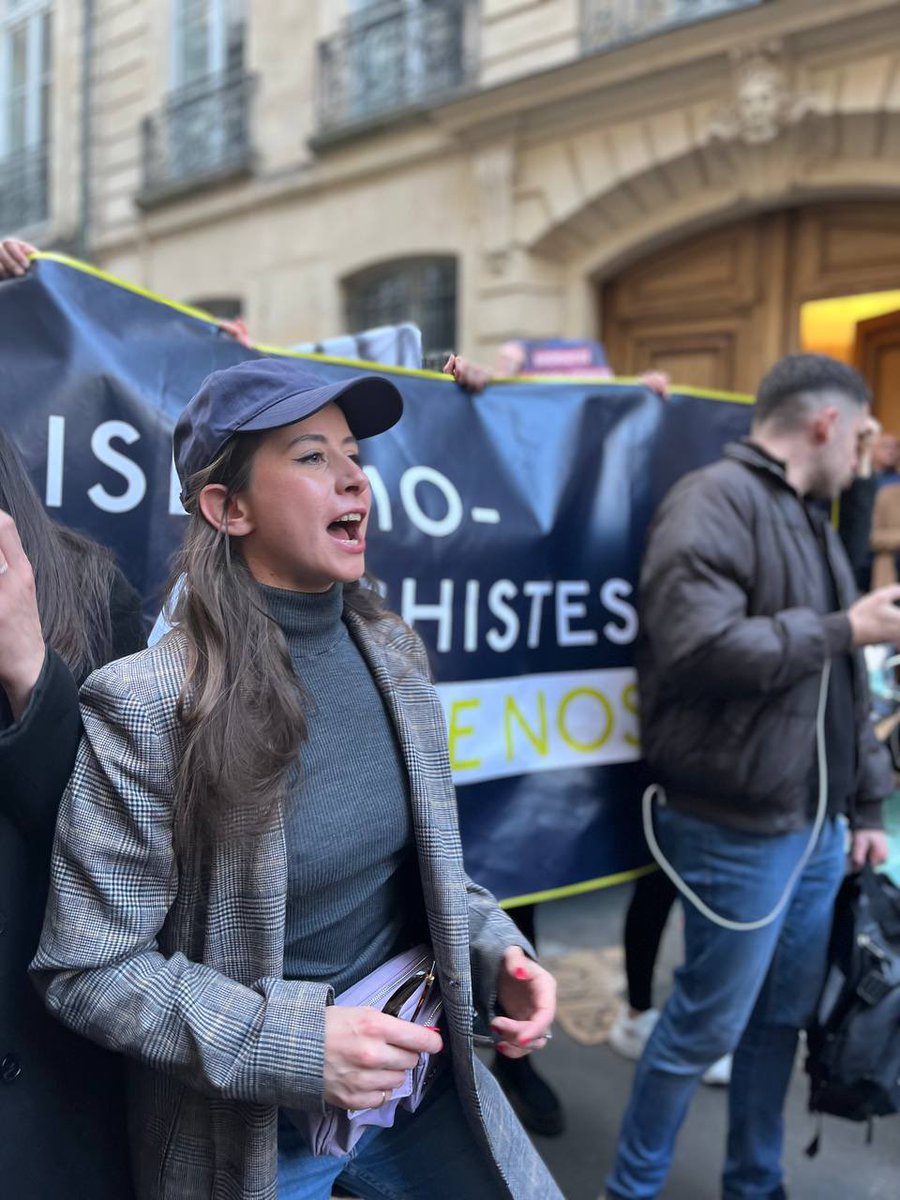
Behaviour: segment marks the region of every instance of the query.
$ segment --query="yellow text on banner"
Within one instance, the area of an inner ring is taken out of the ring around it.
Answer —
[[[632,667],[517,676],[508,678],[438,684],[438,690],[446,716],[451,765],[456,783],[461,785],[533,772],[636,761],[640,756],[635,673]]]

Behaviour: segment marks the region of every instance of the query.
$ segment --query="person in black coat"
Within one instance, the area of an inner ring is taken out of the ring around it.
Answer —
[[[118,1058],[69,1033],[49,1016],[25,974],[39,939],[46,899],[51,849],[59,801],[72,769],[81,732],[77,686],[93,668],[143,647],[144,635],[139,599],[106,551],[82,536],[56,525],[47,515],[11,442],[0,432],[0,1040],[0,1174],[3,1195],[22,1200],[127,1200],[132,1195],[124,1118],[124,1075]]]

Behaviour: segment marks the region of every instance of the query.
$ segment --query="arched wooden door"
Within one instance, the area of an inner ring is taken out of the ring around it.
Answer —
[[[763,214],[718,228],[662,250],[626,268],[602,287],[602,334],[611,362],[618,374],[635,374],[652,367],[668,371],[678,383],[751,393],[767,367],[782,354],[799,348],[799,307],[809,300],[900,288],[900,204],[861,202],[820,205]]]
[[[874,412],[885,428],[893,432],[900,431],[900,311],[895,311],[871,319],[859,322],[856,328],[855,362],[868,381],[874,397]]]

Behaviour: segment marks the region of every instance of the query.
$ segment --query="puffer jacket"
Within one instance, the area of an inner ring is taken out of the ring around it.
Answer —
[[[869,695],[863,656],[852,648],[847,609],[857,596],[852,571],[836,533],[824,520],[826,553],[842,611],[832,612],[822,565],[822,548],[811,511],[787,481],[783,465],[748,441],[727,446],[723,460],[683,478],[664,499],[650,530],[640,581],[641,632],[638,659],[643,751],[655,778],[664,785],[672,808],[738,830],[770,836],[804,828],[810,819],[816,756],[816,723],[823,667],[833,656],[853,654],[857,756],[856,794],[849,815],[854,828],[880,828],[882,800],[893,788],[888,752],[877,743],[869,718]]]

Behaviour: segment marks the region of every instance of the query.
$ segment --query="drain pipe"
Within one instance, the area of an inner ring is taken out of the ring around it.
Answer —
[[[83,21],[81,89],[82,105],[80,128],[80,187],[79,220],[77,240],[77,256],[85,261],[88,254],[90,233],[92,192],[91,187],[91,149],[93,82],[93,64],[95,0],[83,0]]]

